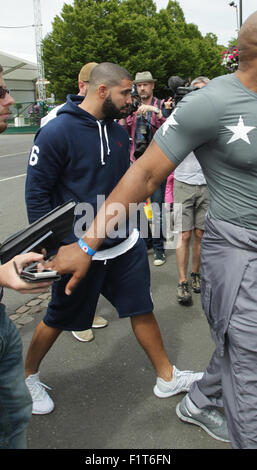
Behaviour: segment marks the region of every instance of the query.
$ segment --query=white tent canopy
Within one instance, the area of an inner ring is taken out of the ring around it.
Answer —
[[[6,85],[16,102],[24,103],[33,102],[36,100],[36,95],[37,67],[36,63],[8,53],[6,52],[0,51],[0,63],[3,68],[3,77]]]
[[[0,51],[0,63],[3,67],[4,72],[3,73],[4,80],[20,80],[33,81],[37,79],[37,64],[2,51]]]

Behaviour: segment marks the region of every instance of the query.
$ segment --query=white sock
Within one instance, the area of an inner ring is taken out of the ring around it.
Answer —
[[[188,394],[186,396],[186,405],[189,410],[190,411],[195,414],[198,414],[202,411],[193,403]]]

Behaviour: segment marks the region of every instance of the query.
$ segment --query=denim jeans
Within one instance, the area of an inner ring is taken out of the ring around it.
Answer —
[[[32,403],[30,394],[25,383],[25,378],[22,351],[22,344],[19,332],[14,324],[5,313],[4,305],[0,303],[0,449],[24,449],[27,447],[26,440],[26,430],[32,414]]]
[[[164,253],[164,243],[166,239],[165,236],[165,230],[164,207],[165,197],[166,179],[157,189],[151,196],[150,200],[152,204],[153,220],[152,218],[153,226],[153,235],[150,234],[148,241],[152,239],[152,244],[155,252],[159,252]]]
[[[138,226],[141,231],[141,235],[145,242],[148,248],[152,245],[155,253],[164,253],[164,244],[166,240],[166,227],[164,205],[165,199],[166,179],[150,197],[151,204],[152,208],[152,220],[153,234],[149,222],[146,218],[144,211],[141,211],[141,214],[138,213]],[[145,230],[142,231],[142,226]],[[147,231],[146,229],[147,224]]]

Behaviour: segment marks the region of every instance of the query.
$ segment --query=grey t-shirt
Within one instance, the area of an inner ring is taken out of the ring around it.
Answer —
[[[230,74],[213,79],[207,86],[188,94],[178,105],[173,113],[155,134],[154,139],[158,145],[171,161],[177,165],[193,150],[202,168],[210,193],[210,214],[213,218],[223,220],[242,227],[257,230],[257,94],[246,88],[234,74]]]

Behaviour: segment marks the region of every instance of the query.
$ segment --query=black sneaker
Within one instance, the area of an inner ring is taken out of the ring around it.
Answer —
[[[177,299],[179,303],[186,304],[191,304],[192,300],[192,296],[189,289],[189,285],[187,281],[185,281],[183,282],[178,284],[177,289]]]
[[[159,251],[155,252],[154,257],[154,263],[152,263],[156,266],[160,266],[164,264],[166,262],[165,255],[163,252],[157,252]]]
[[[201,280],[200,273],[192,272],[191,275],[191,282],[192,290],[196,293],[200,293],[201,291]]]

